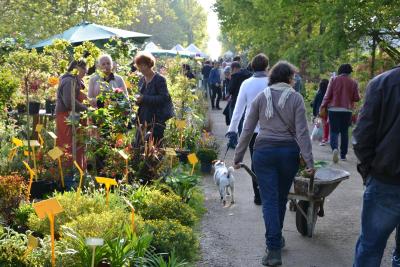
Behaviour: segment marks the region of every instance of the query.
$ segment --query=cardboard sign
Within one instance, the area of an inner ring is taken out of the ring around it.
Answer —
[[[64,153],[60,148],[56,146],[57,147],[55,147],[49,151],[48,150],[48,155],[54,160],[55,160],[61,157]]]
[[[194,165],[198,163],[199,161],[195,153],[191,153],[193,154],[189,154],[187,157],[190,164]]]
[[[38,133],[40,133],[42,131],[43,127],[43,125],[41,124],[37,124],[36,127],[35,131]]]
[[[186,120],[177,120],[176,119],[175,124],[178,129],[184,129],[186,126]]]
[[[39,219],[43,219],[47,217],[45,216],[51,215],[55,215],[63,211],[62,207],[61,206],[56,198],[52,198],[38,202],[32,204],[35,211],[39,218]]]
[[[29,145],[32,147],[39,147],[40,145],[41,144],[37,141],[39,140],[29,140]],[[24,146],[28,146],[28,142],[27,140],[23,140],[23,142]]]
[[[129,155],[126,154],[124,150],[119,150],[118,152],[121,157],[126,160],[129,158]]]
[[[165,154],[168,156],[175,157],[173,156],[177,156],[177,155],[174,149],[172,148],[166,148],[165,150]]]
[[[50,131],[48,133],[52,139],[57,139],[57,135],[53,134],[55,133]]]
[[[86,241],[86,245],[91,246],[102,246],[104,243],[104,239],[100,238],[87,238]]]

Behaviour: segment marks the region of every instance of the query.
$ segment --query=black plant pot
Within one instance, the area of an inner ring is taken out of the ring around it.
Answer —
[[[24,114],[26,111],[26,105],[22,104],[18,104],[17,107],[16,107],[19,114]]]
[[[43,180],[39,180],[35,181],[35,179],[32,183],[32,185],[30,193],[30,198],[33,199],[43,199],[44,196],[53,192],[56,188],[56,183],[53,181]]]
[[[47,100],[45,102],[45,106],[46,114],[54,114],[55,108],[55,101]]]
[[[38,102],[29,102],[29,115],[35,115],[39,114],[40,107],[40,103]]]
[[[207,174],[211,173],[212,167],[212,162],[206,161],[202,161],[200,162],[201,164],[200,169],[202,173],[207,173]]]
[[[188,150],[176,150],[176,153],[178,158],[180,162],[185,164],[188,163],[188,159],[187,157],[190,153],[190,151]]]

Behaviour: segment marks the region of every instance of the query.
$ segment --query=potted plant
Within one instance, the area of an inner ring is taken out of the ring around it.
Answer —
[[[201,165],[201,171],[204,173],[210,173],[212,168],[212,162],[218,158],[218,152],[211,148],[200,148],[197,152],[196,154],[200,161]]]
[[[205,173],[209,173],[211,172],[212,162],[218,158],[218,153],[219,145],[216,140],[214,136],[209,132],[205,131],[203,131],[200,141],[200,145],[198,150],[196,154],[200,161],[201,165],[201,171]]]

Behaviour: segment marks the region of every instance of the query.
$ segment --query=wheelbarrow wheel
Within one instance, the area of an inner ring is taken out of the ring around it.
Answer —
[[[302,200],[298,201],[298,207],[296,211],[296,227],[299,233],[304,236],[312,237],[312,232],[317,218],[317,214],[316,209],[317,211],[317,206],[315,206],[313,212],[312,225],[312,229],[309,229],[307,219],[302,213],[301,210],[308,215],[309,215],[310,209],[309,211],[310,202],[308,201],[307,201]]]

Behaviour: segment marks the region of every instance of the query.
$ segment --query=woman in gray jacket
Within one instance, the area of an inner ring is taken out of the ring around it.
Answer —
[[[244,156],[247,147],[259,122],[260,129],[255,142],[252,160],[259,186],[263,209],[263,215],[265,224],[267,253],[262,260],[262,264],[268,266],[282,265],[281,250],[285,244],[282,233],[288,193],[299,168],[300,150],[306,163],[309,174],[313,175],[314,167],[311,143],[306,118],[306,110],[302,96],[293,89],[294,79],[296,68],[288,62],[280,61],[270,70],[268,87],[263,92],[259,93],[252,103],[241,134],[234,158],[235,168],[239,168]]]

